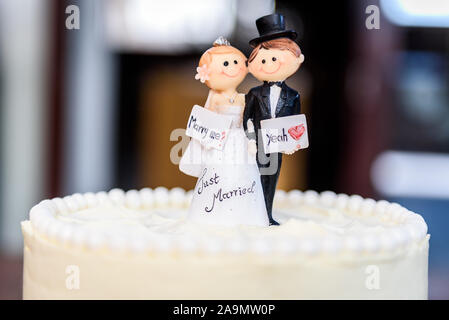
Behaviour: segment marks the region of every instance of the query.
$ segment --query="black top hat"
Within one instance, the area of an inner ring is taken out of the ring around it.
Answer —
[[[286,37],[292,40],[296,39],[297,35],[296,31],[292,30],[285,30],[285,24],[283,15],[279,14],[269,14],[271,15],[264,16],[256,20],[256,25],[260,36],[249,41],[249,44],[253,47],[257,46],[259,43],[274,39]]]

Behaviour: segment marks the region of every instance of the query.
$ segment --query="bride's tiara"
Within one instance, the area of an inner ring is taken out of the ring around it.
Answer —
[[[230,46],[230,42],[227,39],[222,36],[219,37],[214,41],[213,46]]]

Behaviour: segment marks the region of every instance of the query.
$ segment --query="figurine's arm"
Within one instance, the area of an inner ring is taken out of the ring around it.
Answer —
[[[243,124],[244,130],[249,140],[255,140],[256,138],[256,134],[253,129],[251,133],[248,129],[248,120],[254,121],[254,108],[255,98],[251,91],[245,96],[245,106],[243,116]]]
[[[293,109],[293,114],[296,115],[300,114],[301,113],[300,98],[300,96],[298,92],[294,100]],[[290,155],[291,155],[300,149],[301,148],[297,147],[296,148],[288,152],[284,152],[285,154]]]
[[[296,116],[297,115],[301,113],[300,96],[298,92],[297,94],[294,101],[294,108],[293,112]]]

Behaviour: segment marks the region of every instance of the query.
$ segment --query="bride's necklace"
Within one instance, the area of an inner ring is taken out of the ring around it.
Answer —
[[[230,97],[227,95],[223,93],[222,93],[232,105],[233,103],[234,105],[235,99],[238,93],[236,92]]]

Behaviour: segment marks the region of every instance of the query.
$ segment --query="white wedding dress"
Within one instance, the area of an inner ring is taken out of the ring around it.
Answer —
[[[243,106],[229,105],[223,105],[216,108],[217,113],[232,118],[232,123],[227,140],[222,150],[205,148],[196,140],[192,139],[180,163],[180,171],[199,177],[193,192],[193,196],[189,212],[188,218],[198,223],[230,226],[243,225],[269,226],[266,210],[263,191],[260,179],[260,175],[255,156],[248,153],[248,140],[242,127],[242,116]]]

